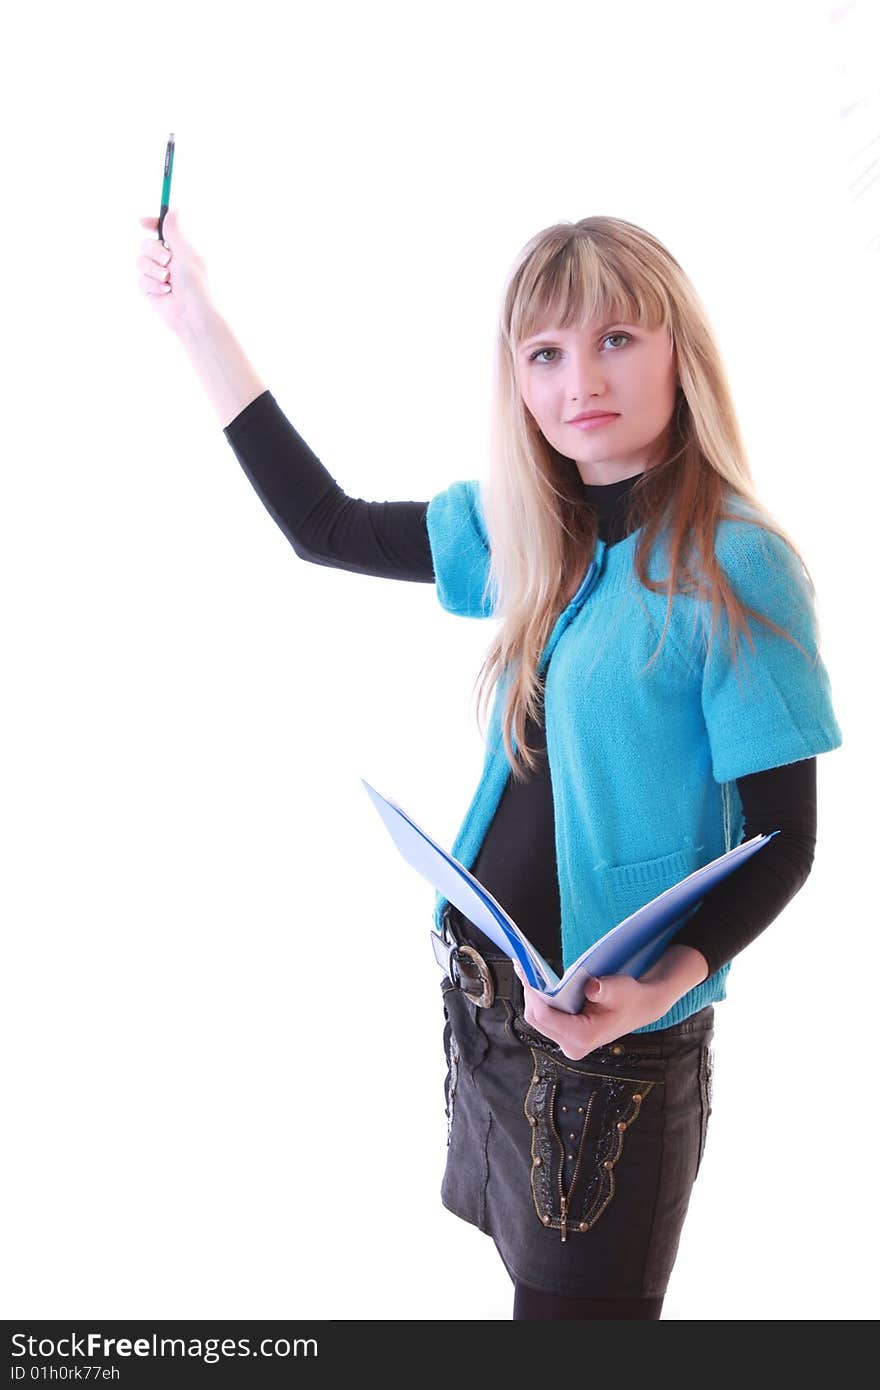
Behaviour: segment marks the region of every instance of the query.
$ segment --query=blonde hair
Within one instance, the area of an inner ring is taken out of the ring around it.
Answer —
[[[598,533],[598,514],[578,496],[580,479],[573,464],[548,443],[523,402],[516,374],[517,346],[546,327],[584,329],[594,322],[627,321],[652,330],[664,327],[671,337],[679,385],[673,414],[660,456],[637,480],[627,498],[627,531],[642,527],[633,563],[641,585],[667,596],[666,619],[653,662],[665,639],[674,592],[685,592],[711,601],[710,643],[723,607],[727,614],[735,663],[741,632],[755,648],[744,615],[754,617],[803,650],[795,638],[738,599],[715,555],[715,529],[721,519],[745,519],[724,505],[736,497],[763,518],[751,522],[781,537],[799,559],[814,594],[813,581],[794,542],[757,499],[723,364],[705,310],[686,274],[662,243],[644,229],[615,217],[596,216],[549,226],[527,242],[510,271],[504,288],[495,351],[495,378],[490,419],[489,474],[481,497],[491,553],[486,588],[501,622],[476,679],[479,721],[495,684],[504,676],[510,677],[501,717],[504,745],[514,778],[525,779],[521,764],[534,773],[538,761],[524,740],[527,716],[537,717],[543,684],[538,672],[541,654],[572,586],[593,556]],[[654,541],[668,527],[669,574],[664,581],[650,580],[647,569]]]

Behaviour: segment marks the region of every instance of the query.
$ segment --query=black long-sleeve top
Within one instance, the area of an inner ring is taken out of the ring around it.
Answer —
[[[247,405],[224,429],[225,436],[263,504],[302,560],[359,573],[414,582],[435,582],[426,519],[428,501],[368,501],[347,495],[286,417],[268,389]],[[743,839],[778,829],[759,855],[754,855],[710,891],[672,940],[701,951],[712,974],[757,937],[781,912],[807,879],[815,853],[817,816],[816,761],[813,757],[736,779],[744,818]],[[554,839],[554,810],[542,719],[526,721],[525,742],[539,753],[539,770],[521,783],[510,777],[472,870],[554,967],[562,969],[561,914]],[[597,508],[600,534],[610,547],[625,536],[624,500],[639,474],[607,485],[582,484],[585,499]],[[479,949],[495,950],[494,944],[453,908],[461,934]]]

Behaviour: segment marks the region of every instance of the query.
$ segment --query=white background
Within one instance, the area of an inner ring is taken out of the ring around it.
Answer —
[[[3,1315],[49,1318],[510,1318],[513,1289],[490,1240],[443,1209],[438,1196],[445,1154],[440,978],[428,941],[434,891],[404,865],[359,782],[364,776],[450,846],[479,776],[482,754],[471,689],[492,629],[444,613],[432,587],[356,576],[299,561],[247,482],[181,348],[136,288],[141,214],[158,214],[166,135],[177,135],[171,206],[206,260],[215,299],[282,408],[351,496],[420,499],[484,472],[493,332],[503,278],[524,241],[551,222],[606,212],[655,232],[687,269],[708,309],[729,372],[759,494],[802,547],[817,587],[823,646],[844,747],[819,759],[819,836],[814,872],[784,914],[735,961],[716,1019],[715,1113],[663,1314],[666,1319],[842,1319],[874,1316],[876,1052],[874,621],[877,491],[877,98],[864,57],[877,8],[865,4],[615,4],[274,5],[252,4],[19,8],[7,37],[3,237],[6,409],[2,513],[3,613]]]

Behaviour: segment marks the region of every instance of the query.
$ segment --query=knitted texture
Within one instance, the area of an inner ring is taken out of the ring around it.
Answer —
[[[833,709],[829,676],[819,654],[815,605],[799,559],[783,539],[750,523],[737,498],[738,517],[718,524],[714,552],[739,598],[791,634],[808,655],[755,619],[747,618],[754,649],[741,635],[736,667],[730,658],[727,621],[723,610],[709,642],[710,605],[689,595],[673,595],[663,647],[648,669],[666,621],[667,594],[653,594],[639,583],[633,565],[639,530],[609,548],[601,538],[579,590],[555,622],[541,659],[547,751],[553,793],[563,959],[566,968],[613,926],[690,873],[742,841],[743,817],[736,778],[839,748],[843,738]],[[429,502],[427,520],[439,602],[457,616],[492,617],[493,605],[486,591],[490,551],[477,481],[456,481]],[[501,738],[500,718],[506,686],[503,679],[494,691],[481,776],[451,850],[458,860],[472,868],[511,772]],[[664,1028],[725,997],[730,961],[681,998],[659,1019],[636,1032]],[[662,580],[668,575],[668,554],[662,533],[649,558],[648,576]],[[433,920],[439,931],[445,898],[437,893]]]

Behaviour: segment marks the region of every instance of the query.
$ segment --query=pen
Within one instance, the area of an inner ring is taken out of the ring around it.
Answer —
[[[165,155],[160,213],[158,223],[158,239],[163,240],[163,230],[164,218],[169,208],[170,198],[170,191],[175,143],[173,131],[168,138]]]

